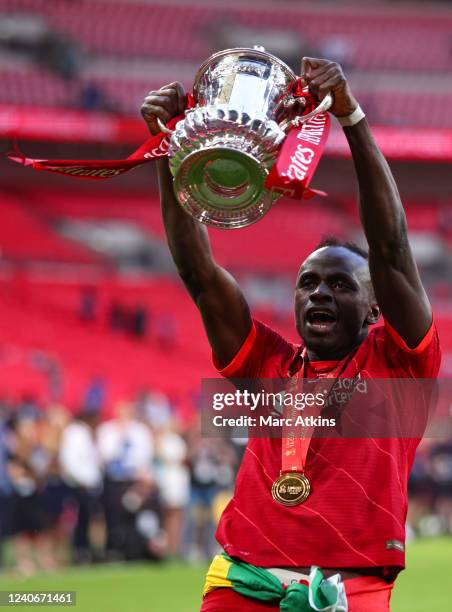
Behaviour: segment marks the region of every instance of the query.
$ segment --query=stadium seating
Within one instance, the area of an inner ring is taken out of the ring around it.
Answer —
[[[384,7],[373,9],[359,8],[355,5],[330,12],[327,7],[299,4],[261,3],[257,9],[254,2],[221,4],[209,3],[158,3],[81,0],[77,2],[50,2],[43,0],[0,0],[0,11],[44,15],[54,27],[81,44],[90,52],[132,56],[134,55],[200,59],[210,52],[212,44],[208,35],[214,25],[231,19],[241,25],[258,28],[278,27],[297,32],[313,45],[320,46],[332,36],[347,36],[350,46],[353,65],[369,68],[377,68],[445,71],[451,68],[450,45],[451,18],[434,9],[425,8],[407,13],[402,9],[386,11]]]
[[[165,391],[177,407],[181,418],[188,419],[193,415],[200,378],[213,376],[208,345],[195,306],[191,303],[180,282],[166,279],[153,279],[143,282],[123,282],[119,278],[105,279],[95,283],[98,302],[96,319],[90,322],[82,321],[79,316],[81,289],[93,283],[59,283],[55,281],[29,282],[17,276],[14,280],[0,281],[0,318],[2,322],[2,345],[0,353],[0,396],[14,398],[23,393],[35,394],[42,400],[49,400],[49,387],[44,374],[38,367],[39,355],[47,355],[57,360],[63,370],[63,399],[73,411],[79,408],[89,383],[95,376],[101,376],[107,383],[107,415],[116,401],[131,397],[141,390],[155,388]],[[114,301],[130,307],[139,305],[147,310],[149,315],[149,330],[145,338],[135,339],[121,332],[112,330],[109,325],[108,310]],[[444,366],[450,374],[452,349],[452,319],[449,313],[438,311],[436,316],[442,339],[443,347],[448,359]],[[255,310],[253,314],[279,329],[287,338],[297,342],[291,315],[276,319],[272,310]],[[156,335],[160,319],[170,316],[176,323],[176,336],[174,346],[162,348]]]
[[[349,232],[354,223],[348,217],[344,223],[344,213],[340,210],[329,207],[327,202],[317,200],[298,202],[284,200],[278,201],[264,219],[252,227],[233,232],[211,231],[215,257],[223,264],[235,270],[269,272],[284,272],[295,273],[302,258],[315,247],[320,234],[331,234],[344,236],[344,227]],[[36,190],[26,191],[20,196],[30,201],[34,214],[42,218],[55,221],[63,217],[78,219],[118,219],[132,221],[139,224],[142,229],[162,239],[164,235],[158,199],[146,193],[136,196],[115,191],[113,198],[110,191],[91,193],[84,190],[82,198],[79,191]],[[303,222],[300,224],[300,209],[303,209]],[[268,244],[272,244],[272,252],[269,257]],[[9,194],[10,207],[13,202],[11,194]],[[15,201],[16,205],[20,206],[20,199]]]
[[[149,90],[159,88],[163,81],[151,75],[147,78],[132,78],[125,75],[109,75],[83,76],[75,82],[67,81],[42,69],[29,65],[24,68],[12,70],[0,66],[0,79],[4,87],[0,88],[0,104],[22,104],[26,100],[28,105],[34,105],[44,107],[79,107],[79,102],[83,88],[89,85],[94,85],[100,90],[112,109],[124,115],[139,117],[139,106]],[[452,92],[437,92],[421,91],[415,95],[410,91],[401,92],[380,90],[373,92],[358,86],[355,91],[373,124],[381,124],[401,126],[417,126],[437,128],[452,127],[452,115],[444,112],[444,108],[452,106]],[[189,89],[190,83],[185,81],[184,85]]]
[[[221,3],[154,3],[105,0],[80,0],[76,2],[37,0],[0,0],[0,13],[31,15],[46,19],[50,26],[80,47],[82,62],[79,76],[73,83],[32,64],[10,68],[0,65],[0,103],[26,103],[47,106],[75,106],[79,103],[80,91],[88,84],[97,86],[113,109],[123,114],[136,115],[138,107],[147,90],[162,85],[163,79],[153,74],[152,61],[163,60],[186,62],[196,65],[216,49],[216,27],[227,22],[258,30],[273,27],[296,34],[313,53],[330,55],[331,49],[340,48],[347,68],[376,75],[384,82],[384,74],[411,74],[420,81],[414,92],[403,87],[385,89],[380,83],[376,89],[367,79],[365,88],[360,82],[358,74],[356,90],[374,123],[435,127],[452,127],[452,117],[443,110],[451,104],[452,93],[446,82],[439,92],[425,90],[422,75],[447,74],[452,67],[450,48],[451,17],[427,6],[405,14],[402,9],[383,7],[345,7],[329,11],[327,6],[262,3],[257,7],[253,2],[231,3],[226,7]],[[150,64],[149,73],[140,72],[135,76],[122,66],[115,75],[111,68],[115,58],[131,62],[134,58]],[[91,60],[109,59],[109,71],[91,70]],[[168,65],[168,79],[181,78],[174,66]]]
[[[117,400],[131,397],[141,389],[157,388],[166,391],[181,410],[193,409],[193,404],[187,406],[198,380],[212,373],[209,367],[209,353],[195,309],[180,286],[171,281],[161,280],[139,284],[108,281],[97,285],[99,306],[98,317],[95,322],[82,322],[79,316],[81,289],[85,285],[55,282],[27,283],[19,278],[14,281],[1,282],[0,317],[2,321],[2,349],[0,353],[0,392],[3,396],[26,392],[38,394],[41,399],[48,399],[48,389],[43,375],[33,365],[39,352],[57,358],[64,371],[64,399],[73,410],[78,409],[90,380],[100,374],[107,382],[107,400],[109,408]],[[149,309],[150,331],[148,336],[141,340],[111,330],[108,323],[108,309],[115,300],[126,306],[140,305]],[[168,315],[177,317],[177,335],[175,348],[162,349],[155,338],[154,328],[158,325],[159,318]],[[173,366],[173,360],[183,350],[186,361],[177,360],[177,371]]]
[[[4,220],[0,228],[0,242],[5,257],[16,259],[27,257],[36,260],[43,260],[102,263],[101,257],[88,249],[57,234],[53,228],[60,219],[68,218],[78,220],[115,219],[137,223],[142,230],[164,241],[164,234],[157,194],[141,193],[133,194],[123,191],[111,191],[111,186],[101,191],[80,190],[69,183],[66,190],[46,188],[0,190],[0,208]],[[350,237],[357,228],[356,204],[353,198],[331,203],[328,198],[322,199],[317,198],[311,201],[295,201],[282,199],[276,203],[264,219],[251,227],[232,232],[210,230],[215,255],[218,261],[229,268],[242,272],[295,273],[300,262],[315,246],[320,236],[331,234],[344,238]],[[410,230],[441,234],[447,239],[451,231],[446,208],[435,201],[427,202],[412,202],[406,208]],[[272,252],[268,252],[268,244],[272,244]],[[302,224],[299,218],[302,211]],[[10,238],[18,236],[19,240]]]
[[[0,225],[0,241],[2,258],[16,262],[32,260],[43,261],[58,261],[68,263],[84,264],[101,262],[101,257],[80,245],[60,237],[42,217],[38,217],[29,204],[33,198],[31,194],[24,199],[16,194],[1,192],[0,197],[0,214],[2,221]]]

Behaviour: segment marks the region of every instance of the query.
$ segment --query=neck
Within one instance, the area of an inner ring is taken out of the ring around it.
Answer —
[[[341,361],[357,348],[362,342],[365,338],[361,338],[353,344],[348,346],[348,347],[335,350],[327,349],[324,350],[307,347],[307,353],[308,357],[311,362],[320,361]]]

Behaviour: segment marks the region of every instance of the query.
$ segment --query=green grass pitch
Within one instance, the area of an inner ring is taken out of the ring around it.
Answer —
[[[63,608],[69,611],[80,612],[196,612],[199,608],[200,597],[205,567],[169,563],[160,565],[144,564],[128,564],[108,565],[79,568],[70,568],[55,574],[42,574],[25,580],[8,578],[4,575],[0,577],[0,590],[77,590],[77,606]],[[392,599],[391,612],[429,612],[435,610],[452,610],[452,538],[441,538],[412,542],[408,549],[408,569],[399,576]],[[64,609],[60,607],[39,606],[40,610]]]

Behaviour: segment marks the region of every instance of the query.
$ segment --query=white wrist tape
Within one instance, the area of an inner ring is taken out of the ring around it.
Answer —
[[[341,117],[336,117],[342,127],[349,127],[355,125],[365,117],[365,113],[364,112],[359,105],[357,107],[350,115]]]

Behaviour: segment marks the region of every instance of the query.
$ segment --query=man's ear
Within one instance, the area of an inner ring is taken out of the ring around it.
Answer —
[[[377,323],[380,318],[381,314],[381,311],[378,305],[379,304],[373,303],[375,304],[371,304],[366,317],[366,321],[368,325],[373,325]]]

